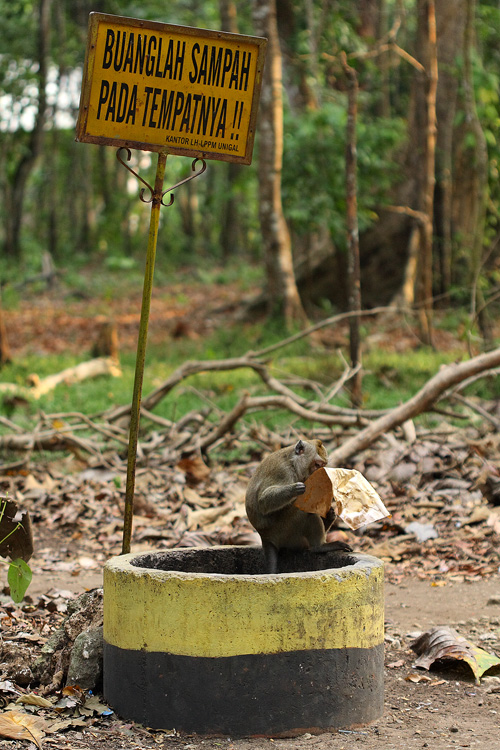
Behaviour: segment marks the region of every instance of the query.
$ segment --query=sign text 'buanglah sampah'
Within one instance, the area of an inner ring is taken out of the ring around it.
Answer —
[[[156,151],[167,150],[171,153],[232,161],[249,164],[251,160],[266,41],[260,38],[145,21],[92,12],[90,16],[88,43],[76,140]]]

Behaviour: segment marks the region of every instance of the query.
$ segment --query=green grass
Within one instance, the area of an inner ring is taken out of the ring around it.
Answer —
[[[395,406],[411,397],[442,365],[467,356],[464,348],[442,353],[424,348],[398,353],[374,349],[364,354],[363,407],[371,409],[385,409]],[[249,350],[258,350],[281,340],[284,334],[279,326],[242,326],[222,328],[203,340],[182,339],[148,349],[143,389],[144,396],[163,382],[176,368],[189,359],[215,359],[239,356]],[[119,378],[102,377],[71,385],[60,384],[51,392],[27,405],[13,407],[0,402],[0,413],[29,429],[39,411],[50,413],[77,411],[92,415],[131,402],[135,365],[135,352],[122,352],[121,360],[123,376]],[[190,410],[212,406],[212,420],[217,421],[221,413],[229,410],[246,390],[252,395],[267,395],[266,388],[255,373],[247,368],[232,371],[198,374],[182,382],[159,403],[154,412],[174,421]],[[345,364],[337,352],[312,347],[308,340],[303,339],[286,348],[276,351],[268,364],[278,379],[294,376],[318,382],[327,390],[342,374]],[[58,372],[81,361],[76,356],[64,355],[31,356],[2,368],[1,381],[24,385],[29,374],[35,372],[41,377]],[[300,421],[288,412],[267,411],[247,417],[279,431],[293,424],[300,428]],[[500,398],[499,378],[479,381],[469,392],[484,398]],[[339,406],[350,406],[348,393],[344,391],[334,400]],[[311,391],[297,388],[297,392],[311,398]],[[7,428],[0,426],[0,431],[5,432]]]

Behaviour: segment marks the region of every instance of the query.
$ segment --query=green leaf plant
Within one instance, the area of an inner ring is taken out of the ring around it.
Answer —
[[[8,565],[7,578],[10,589],[10,595],[15,603],[21,602],[32,579],[32,572],[27,562],[30,558],[33,551],[33,544],[30,521],[28,513],[19,509],[16,503],[4,496],[0,496],[0,554],[3,558],[10,557],[11,561],[3,560],[4,565]]]

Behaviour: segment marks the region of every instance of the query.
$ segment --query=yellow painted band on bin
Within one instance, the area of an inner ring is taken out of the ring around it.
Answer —
[[[203,657],[222,657],[247,654],[272,653],[317,649],[371,648],[384,643],[383,563],[373,557],[358,555],[354,565],[332,570],[280,575],[258,575],[250,576],[172,572],[138,567],[130,564],[137,556],[133,553],[113,558],[106,563],[104,573],[104,638],[107,643],[123,649]]]

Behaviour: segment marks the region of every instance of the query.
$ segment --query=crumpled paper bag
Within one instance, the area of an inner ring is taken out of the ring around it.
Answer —
[[[350,528],[354,530],[390,515],[376,491],[361,473],[356,470],[340,468],[322,468],[315,471],[307,480],[305,493],[299,496],[295,503],[296,507],[306,512],[314,513],[325,517],[333,503],[337,514]]]

